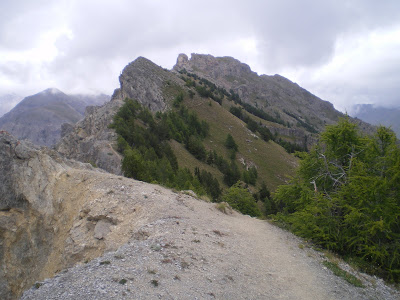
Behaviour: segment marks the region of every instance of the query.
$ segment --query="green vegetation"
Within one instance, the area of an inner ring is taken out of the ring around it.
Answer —
[[[313,240],[316,244],[347,257],[354,257],[365,265],[370,265],[369,271],[381,275],[394,282],[400,282],[400,150],[393,132],[381,126],[373,137],[363,137],[354,124],[347,119],[341,119],[337,125],[327,126],[316,146],[308,153],[303,153],[301,163],[296,175],[289,184],[279,187],[274,196],[274,205],[278,213],[273,217],[289,225],[293,232],[305,238]]]
[[[217,102],[221,105],[224,98],[235,103],[235,105],[230,107],[230,112],[237,117],[246,123],[248,128],[254,133],[258,132],[263,140],[268,141],[272,139],[273,140],[280,145],[289,153],[294,153],[298,151],[308,151],[306,143],[302,146],[296,143],[293,143],[281,137],[272,135],[269,129],[260,122],[255,121],[254,116],[255,117],[265,121],[283,125],[283,126],[291,128],[290,123],[283,120],[278,112],[275,112],[275,117],[256,106],[252,105],[241,100],[239,94],[235,93],[232,89],[228,92],[224,89],[203,78],[200,77],[195,74],[189,73],[184,69],[180,73],[187,76],[181,76],[182,79],[186,81],[186,86],[190,87],[194,87],[198,94],[203,98],[210,98]],[[317,133],[318,131],[311,125],[310,125],[308,120],[304,121],[299,117],[285,110],[284,111],[285,113],[293,118],[297,121],[297,126],[303,128],[312,133]],[[198,79],[199,85],[195,84]],[[190,98],[193,98],[192,93]],[[248,112],[249,114],[245,113],[244,111]],[[254,117],[250,117],[251,114]]]
[[[358,278],[344,270],[339,267],[337,263],[332,262],[328,261],[324,261],[323,264],[325,266],[329,269],[337,276],[342,278],[351,284],[357,287],[364,287],[364,286],[360,280]]]
[[[231,134],[228,134],[226,139],[225,142],[225,147],[230,150],[234,150],[232,151],[236,152],[238,151],[238,146]]]
[[[165,113],[158,113],[155,119],[150,111],[142,106],[138,102],[128,99],[115,116],[112,126],[118,134],[118,150],[125,155],[122,162],[122,169],[125,176],[148,182],[157,182],[172,188],[183,190],[191,189],[200,195],[207,193],[216,201],[221,193],[218,181],[209,172],[200,172],[195,176],[187,169],[179,169],[176,157],[168,141],[172,139],[185,144],[187,150],[199,160],[206,161],[206,151],[201,140],[208,135],[209,128],[207,123],[199,120],[195,114],[190,112],[181,105],[183,95],[179,93],[174,102],[174,106],[178,109]]]
[[[318,133],[318,131],[314,128],[315,127],[311,125],[307,122],[304,122],[300,117],[286,110],[284,110],[285,113],[293,118],[297,120],[297,125],[298,127],[302,127],[306,129],[308,131],[312,133]]]
[[[292,170],[296,158],[290,156],[274,143],[268,143],[273,136],[257,116],[247,118],[247,127],[257,134],[250,133],[239,119],[233,117],[226,105],[227,99],[239,103],[239,95],[230,93],[206,80],[195,75],[186,74],[180,77],[186,81],[185,87],[174,86],[170,84],[166,86],[169,98],[173,98],[170,110],[164,113],[158,112],[154,114],[134,100],[126,99],[124,104],[114,118],[114,122],[110,127],[115,129],[118,135],[118,151],[123,154],[122,167],[125,176],[148,182],[157,183],[178,190],[192,190],[201,198],[209,198],[216,202],[222,201],[223,195],[229,193],[227,189],[241,180],[244,188],[257,208],[271,207],[271,200],[262,191],[261,183],[266,181],[270,188],[275,188]],[[245,213],[247,208],[235,207]],[[261,110],[256,113],[257,109],[252,112],[261,116]],[[220,104],[211,104],[213,100]],[[253,215],[262,215],[256,211]],[[269,192],[264,183],[264,189]]]
[[[261,213],[257,206],[255,200],[250,192],[246,188],[242,187],[240,182],[237,183],[230,187],[223,197],[223,201],[228,203],[233,209],[236,209],[242,213],[255,217],[260,217]]]
[[[269,129],[264,126],[261,125],[248,116],[250,115],[245,113],[241,107],[231,106],[230,111],[231,113],[246,123],[248,128],[253,132],[259,132],[260,135],[263,140],[267,141],[267,142],[273,138],[273,136],[269,130]]]
[[[293,156],[288,154],[284,149],[272,141],[266,142],[262,138],[258,138],[257,134],[252,134],[247,130],[242,121],[232,115],[229,111],[229,107],[226,107],[227,102],[225,99],[222,106],[218,105],[208,106],[208,100],[196,99],[196,106],[189,100],[183,103],[198,114],[199,119],[205,120],[210,126],[210,131],[209,135],[203,142],[205,147],[213,152],[214,150],[229,163],[231,156],[230,151],[226,149],[225,142],[228,134],[231,134],[238,146],[238,152],[235,161],[238,165],[239,170],[242,172],[246,169],[247,165],[242,165],[238,163],[238,158],[244,158],[245,162],[250,161],[257,167],[257,187],[263,180],[270,190],[274,190],[278,185],[283,183],[285,178],[289,175],[293,175],[294,167],[297,159]],[[186,166],[186,162],[181,160],[177,154],[179,163]],[[213,174],[223,183],[223,179],[218,177],[218,174]],[[233,185],[238,180],[232,180]],[[215,166],[215,163],[210,166]],[[253,193],[256,190],[252,189]]]
[[[36,282],[34,285],[35,289],[39,289],[43,284],[42,282]]]
[[[243,181],[247,184],[255,185],[258,175],[257,169],[253,166],[243,172]]]
[[[227,214],[230,209],[231,211],[231,209],[227,203],[225,202],[219,202],[221,203],[217,203],[215,207],[220,211],[225,214]]]

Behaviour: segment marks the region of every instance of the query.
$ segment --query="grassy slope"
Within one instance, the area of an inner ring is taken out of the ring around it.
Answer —
[[[213,176],[217,178],[220,184],[223,185],[223,175],[218,169],[211,166],[204,162],[199,161],[190,153],[186,149],[183,144],[178,143],[174,140],[170,140],[170,144],[177,158],[178,162],[180,168],[187,168],[194,174],[195,167],[199,167],[200,170],[204,170],[210,172]]]
[[[294,156],[287,153],[283,148],[272,141],[266,142],[255,136],[246,128],[246,124],[234,116],[224,107],[228,107],[227,102],[222,106],[211,100],[201,98],[197,95],[192,99],[185,97],[184,104],[191,110],[196,112],[200,119],[207,121],[210,126],[210,135],[205,139],[204,144],[207,149],[215,150],[229,160],[229,156],[224,144],[227,134],[230,133],[234,138],[239,147],[239,152],[237,155],[236,160],[239,167],[244,171],[244,167],[240,160],[242,159],[248,164],[254,163],[258,171],[258,176],[257,185],[264,181],[270,190],[274,191],[277,186],[284,183],[288,176],[293,175],[294,168],[297,164],[297,160]],[[172,143],[180,166],[192,169],[196,166],[211,172],[222,182],[222,175],[218,170],[198,161],[180,145]]]

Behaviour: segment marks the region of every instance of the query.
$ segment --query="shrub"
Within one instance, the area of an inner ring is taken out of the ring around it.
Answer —
[[[241,182],[239,180],[237,183],[230,187],[223,197],[223,201],[227,202],[232,208],[237,210],[244,214],[246,214],[255,217],[260,217],[261,213],[251,193],[245,188],[241,186]]]

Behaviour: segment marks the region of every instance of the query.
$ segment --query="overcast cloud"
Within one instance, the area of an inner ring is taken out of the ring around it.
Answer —
[[[15,93],[22,96],[31,95],[49,87],[56,87],[67,93],[112,93],[118,86],[118,77],[124,66],[139,56],[143,56],[166,68],[172,68],[179,53],[207,53],[217,56],[232,56],[247,64],[259,74],[281,74],[344,111],[356,103],[374,103],[380,105],[400,105],[400,1],[370,1],[366,0],[330,1],[306,0],[252,1],[209,1],[151,0],[143,1],[121,0],[62,0],[58,1],[42,0],[2,0],[0,4],[0,94]],[[3,101],[0,107],[7,107]]]

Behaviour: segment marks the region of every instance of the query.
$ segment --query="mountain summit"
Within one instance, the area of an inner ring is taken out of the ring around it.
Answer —
[[[94,96],[68,95],[55,88],[50,88],[34,95],[26,97],[9,112],[0,118],[0,128],[9,132],[21,139],[27,139],[38,145],[52,146],[61,138],[61,125],[65,123],[70,124],[74,124],[78,121],[83,118],[85,109],[89,105],[100,105],[109,99],[108,96],[102,95]]]
[[[198,54],[192,53],[190,60],[186,54],[179,54],[176,65],[172,69],[177,72],[186,71],[207,79],[215,84],[224,88],[229,91],[234,91],[240,98],[243,102],[261,109],[282,122],[273,124],[271,122],[268,127],[274,133],[290,136],[300,142],[313,133],[319,132],[324,129],[325,125],[337,122],[339,117],[343,117],[345,115],[336,110],[332,104],[319,98],[290,80],[280,75],[259,75],[251,70],[249,66],[231,57],[215,57],[211,55]],[[371,131],[372,127],[365,123],[357,121],[363,130],[367,131]]]
[[[186,54],[180,54],[175,65],[171,71],[164,69],[145,58],[140,57],[126,66],[119,77],[120,87],[114,91],[111,101],[100,108],[91,108],[84,119],[66,131],[57,146],[58,151],[70,158],[92,163],[112,173],[121,174],[120,164],[121,156],[115,151],[116,147],[117,135],[109,127],[117,110],[122,106],[126,98],[134,99],[153,112],[164,112],[172,108],[175,97],[181,92],[188,95],[195,95],[187,104],[199,114],[203,114],[206,119],[216,114],[216,108],[207,108],[204,104],[208,96],[203,97],[198,95],[197,87],[190,85],[193,80],[197,80],[207,95],[212,89],[219,90],[220,96],[225,99],[229,96],[235,103],[234,107],[255,115],[254,121],[269,130],[280,144],[292,149],[303,149],[311,146],[315,139],[316,134],[322,130],[326,124],[332,124],[345,115],[334,109],[331,103],[324,101],[287,79],[279,75],[270,76],[264,75],[259,76],[251,70],[249,66],[231,57],[215,57],[211,55],[192,54],[190,60]],[[222,103],[217,106],[225,111],[220,113],[213,124],[217,126],[215,130],[220,130],[224,122],[229,123],[234,116],[228,112],[233,103],[227,102]],[[372,127],[368,124],[354,120],[366,131],[373,131]]]

